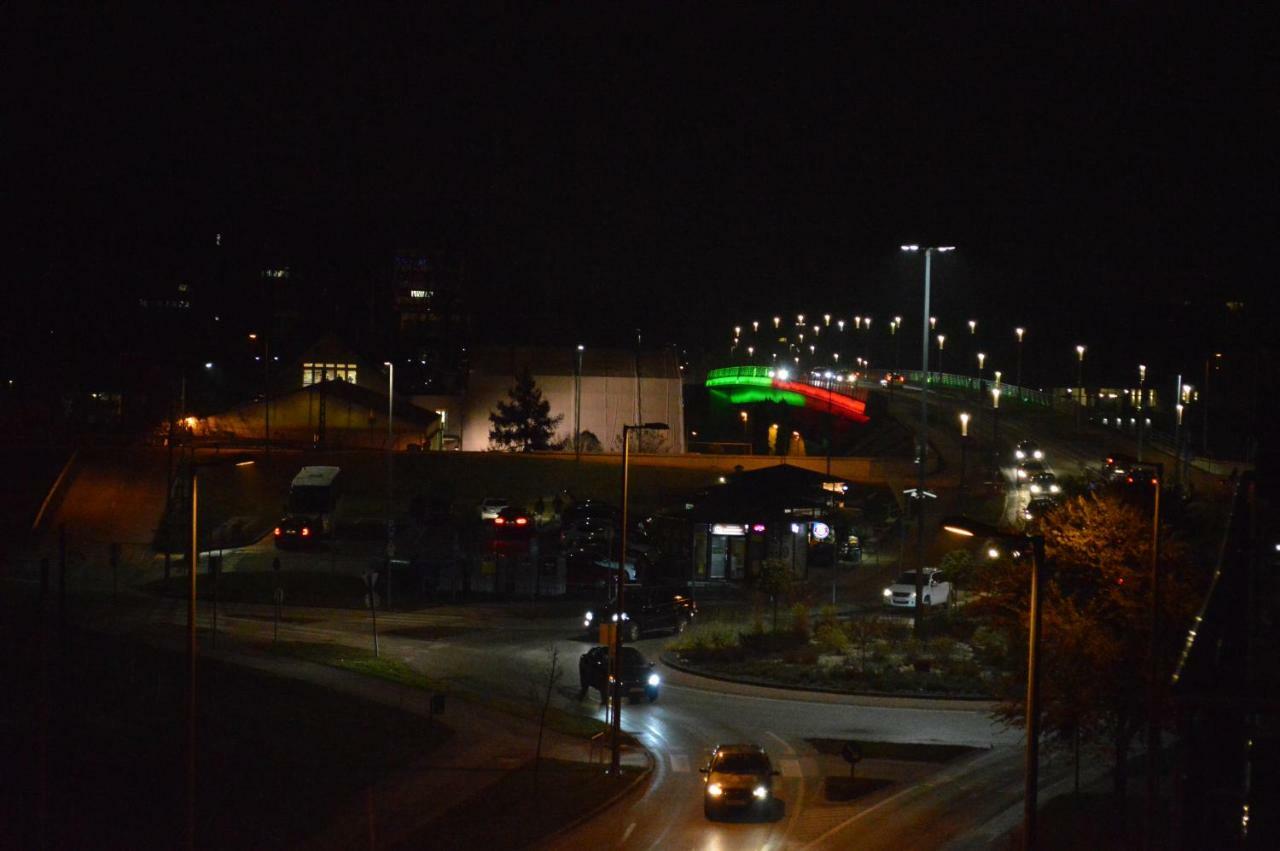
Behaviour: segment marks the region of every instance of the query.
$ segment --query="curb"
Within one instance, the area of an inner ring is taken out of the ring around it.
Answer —
[[[680,660],[678,656],[665,650],[659,657],[662,663],[676,670],[696,676],[714,680],[802,693],[825,694],[833,695],[930,700],[966,701],[976,703],[994,703],[999,701],[992,697],[967,694],[945,694],[922,692],[903,693],[862,690],[856,691],[797,685],[755,677],[735,677],[709,671]]]
[[[647,761],[647,767],[622,789],[590,810],[578,816],[540,839],[534,844],[525,847],[539,849],[552,847],[556,840],[595,818],[634,791],[640,784],[648,782],[652,775],[656,762],[653,753],[647,748],[641,747]]]

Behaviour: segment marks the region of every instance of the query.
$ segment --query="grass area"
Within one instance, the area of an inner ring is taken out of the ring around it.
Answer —
[[[433,692],[447,692],[453,698],[482,705],[502,713],[536,722],[539,710],[530,702],[491,694],[455,681],[446,682],[430,678],[397,659],[382,657],[376,658],[368,651],[338,645],[282,642],[276,646],[276,651],[298,658],[381,679],[408,687]],[[597,718],[576,714],[552,706],[547,709],[546,728],[566,735],[586,739],[609,728]],[[624,734],[624,741],[634,745],[632,738]]]
[[[402,844],[399,848],[468,849],[493,846],[494,837],[504,837],[500,847],[515,848],[532,846],[573,819],[587,814],[627,787],[637,774],[636,770],[624,768],[621,778],[606,776],[603,766],[544,759],[535,774],[532,762],[507,775],[472,799],[454,807]]]
[[[0,793],[12,818],[0,820],[0,847],[83,847],[90,836],[95,849],[175,847],[181,843],[184,829],[186,668],[183,657],[127,638],[67,630],[59,642],[28,621],[19,629],[11,617],[5,631],[9,651],[0,662],[10,712],[0,734],[7,765],[0,775]],[[298,681],[282,679],[205,659],[198,668],[196,845],[203,848],[291,847],[318,829],[353,795],[424,758],[450,733],[442,724],[430,728],[418,717]]]
[[[276,587],[283,588],[286,612],[292,606],[304,606],[342,608],[358,608],[364,606],[365,589],[361,577],[318,571],[289,571],[274,572],[236,572],[220,574],[217,583],[219,603],[245,603],[272,604]],[[157,580],[146,586],[146,590],[165,596],[183,597],[187,594],[188,580],[187,575],[173,575],[167,580]],[[206,573],[197,573],[197,595],[202,599],[212,599],[211,583]]]
[[[945,763],[960,757],[973,753],[979,749],[959,745],[925,744],[819,738],[811,738],[806,740],[820,753],[828,755],[840,755],[844,747],[851,741],[860,751],[863,759],[876,759],[934,763]]]

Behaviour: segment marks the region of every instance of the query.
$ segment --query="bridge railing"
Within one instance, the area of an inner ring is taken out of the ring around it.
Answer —
[[[972,376],[933,372],[928,372],[928,384],[931,389],[945,389],[975,392],[988,392],[996,385],[993,379],[987,378],[978,379]],[[999,384],[1001,401],[1010,400],[1047,407],[1051,407],[1053,401],[1051,393],[1002,382]],[[903,373],[910,384],[920,385],[925,374],[920,371],[908,371]]]

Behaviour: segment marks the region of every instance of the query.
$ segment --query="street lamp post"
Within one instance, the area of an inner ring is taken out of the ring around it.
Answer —
[[[580,461],[581,453],[581,435],[580,422],[581,400],[582,365],[584,345],[578,344],[576,350],[575,389],[574,422],[574,433],[573,437],[575,449],[575,461]]]
[[[977,352],[978,370],[978,388],[980,397],[983,389],[982,376],[984,368],[986,354],[982,352]]]
[[[966,412],[961,412],[959,415],[961,426],[961,465],[960,482],[961,508],[963,510],[967,493],[967,448],[969,440],[968,427],[970,419],[970,415]]]
[[[1077,368],[1077,386],[1076,425],[1077,431],[1080,427],[1081,419],[1081,409],[1083,402],[1083,386],[1082,371],[1084,356],[1086,349],[1085,345],[1076,345],[1076,352],[1078,357]]]
[[[943,373],[942,355],[946,338],[945,334],[937,334],[938,354],[938,363],[939,379],[941,382]]]
[[[611,676],[609,684],[611,691],[611,752],[610,773],[617,777],[620,772],[620,730],[621,690],[617,687],[621,670],[621,653],[623,630],[625,575],[625,563],[629,518],[628,496],[629,492],[629,434],[633,431],[667,431],[670,425],[660,422],[650,422],[641,424],[623,426],[622,493],[620,548],[617,575],[617,591],[614,612],[617,619],[613,632],[613,645],[611,657]]]
[[[998,386],[991,389],[993,407],[993,445],[992,450],[994,454],[999,454],[998,443],[998,420],[999,402],[1001,394],[1001,390]]]
[[[1021,327],[1016,327],[1015,331],[1017,338],[1017,352],[1015,382],[1019,390],[1019,395],[1021,399],[1022,377],[1022,361],[1023,339],[1025,329]]]
[[[1156,475],[1151,481],[1154,493],[1150,575],[1151,593],[1151,630],[1149,650],[1148,714],[1146,736],[1146,834],[1148,847],[1154,847],[1153,839],[1159,790],[1158,769],[1159,765],[1160,733],[1158,723],[1159,680],[1160,672],[1159,658],[1161,614],[1161,578],[1158,566],[1160,534],[1160,503],[1161,491],[1164,481],[1163,464],[1155,463]]]
[[[1139,372],[1138,409],[1138,443],[1137,456],[1140,463],[1143,461],[1144,453],[1144,442],[1145,402],[1145,388],[1146,366],[1141,364],[1138,366]]]
[[[944,518],[942,525],[947,531],[966,537],[982,536],[1030,546],[1033,558],[1028,625],[1028,650],[1025,707],[1026,746],[1024,764],[1024,815],[1023,848],[1029,851],[1036,847],[1040,723],[1039,700],[1039,673],[1041,601],[1045,555],[1043,536],[1003,533],[996,528],[962,517]]]
[[[933,321],[930,316],[931,274],[931,261],[934,252],[943,253],[953,251],[955,246],[933,246],[925,248],[924,290],[921,337],[922,375],[920,409],[920,428],[917,453],[918,475],[918,493],[925,494],[927,444],[927,418],[929,343],[929,336]],[[917,605],[913,608],[915,633],[919,637],[923,624],[923,606],[919,604],[923,599],[924,535],[924,503],[920,500],[917,521],[917,544],[916,597]],[[902,251],[915,252],[920,251],[920,245],[902,245]]]
[[[391,571],[392,567],[391,562],[394,552],[393,491],[393,458],[394,448],[393,425],[394,364],[388,361],[384,363],[388,368],[387,448],[386,453],[386,526],[387,538],[384,571],[386,579],[386,588],[385,609],[391,606],[391,592],[392,584]],[[374,592],[370,587],[370,596]]]

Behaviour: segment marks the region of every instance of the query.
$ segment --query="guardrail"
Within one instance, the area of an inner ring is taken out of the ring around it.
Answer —
[[[930,388],[951,389],[963,391],[986,392],[996,386],[994,380],[987,378],[979,379],[972,376],[933,372],[929,372],[927,381]],[[1052,395],[1046,392],[1002,382],[999,385],[1001,401],[1015,401],[1047,407],[1052,407]],[[921,371],[908,371],[903,373],[908,383],[920,385],[925,374]]]

